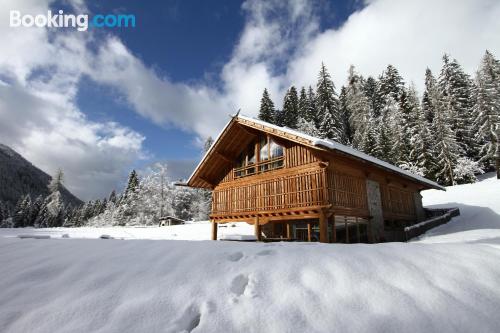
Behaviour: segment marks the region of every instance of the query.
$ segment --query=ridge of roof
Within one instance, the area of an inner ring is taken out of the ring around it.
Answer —
[[[346,154],[369,162],[398,173],[405,176],[426,184],[434,188],[446,191],[445,187],[440,185],[435,182],[386,162],[350,147],[329,139],[324,139],[312,136],[290,128],[278,126],[261,120],[252,118],[238,113],[237,115],[233,116],[214,141],[214,143],[205,154],[187,181],[188,184],[199,168],[210,153],[217,142],[233,120],[242,119],[293,135],[297,136],[310,141],[312,146],[321,147],[342,152]]]

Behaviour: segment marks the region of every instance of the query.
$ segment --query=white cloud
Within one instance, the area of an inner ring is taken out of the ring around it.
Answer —
[[[440,69],[442,53],[448,52],[460,62],[469,73],[474,73],[485,48],[500,56],[500,45],[497,41],[500,34],[500,3],[495,0],[458,1],[450,0],[433,1],[429,0],[368,0],[364,7],[353,13],[341,27],[320,30],[320,5],[311,0],[268,1],[248,0],[242,6],[245,16],[245,25],[229,60],[220,71],[218,89],[203,80],[197,84],[174,82],[147,67],[117,37],[107,36],[95,42],[93,33],[58,34],[49,38],[45,29],[14,29],[0,25],[0,45],[5,46],[0,53],[0,120],[13,122],[20,126],[2,126],[0,140],[5,140],[40,165],[51,171],[60,166],[69,170],[68,179],[76,179],[70,187],[80,194],[87,195],[108,189],[123,167],[142,154],[142,136],[115,123],[95,124],[81,114],[74,102],[80,77],[85,74],[95,81],[116,88],[139,114],[158,124],[175,126],[192,131],[202,137],[216,134],[228,119],[227,115],[241,108],[244,114],[257,115],[262,90],[267,86],[276,104],[280,105],[285,90],[291,85],[314,85],[321,61],[325,62],[339,88],[345,81],[349,65],[354,64],[361,74],[378,76],[389,63],[395,65],[406,79],[421,87],[426,66],[436,72]],[[14,8],[27,12],[39,12],[48,5],[37,1],[12,2],[0,4],[0,11],[4,18],[9,9]],[[90,44],[97,45],[97,51],[91,51]],[[38,77],[34,75],[40,68],[44,69]],[[83,2],[78,1],[79,8],[85,8]]]
[[[110,122],[98,123],[90,121],[78,108],[75,102],[80,77],[89,71],[89,58],[93,57],[86,49],[92,35],[79,33],[57,33],[49,36],[46,29],[14,29],[7,26],[9,20],[1,20],[0,33],[0,44],[2,48],[0,55],[0,75],[3,79],[0,88],[0,141],[12,147],[37,166],[49,173],[54,173],[57,168],[62,168],[66,175],[66,184],[72,192],[84,199],[107,195],[123,178],[130,165],[144,154],[142,147],[143,136],[116,123]],[[0,9],[1,17],[8,17],[9,9],[17,9],[25,13],[42,13],[48,9],[48,2],[33,1],[15,2],[2,2]]]

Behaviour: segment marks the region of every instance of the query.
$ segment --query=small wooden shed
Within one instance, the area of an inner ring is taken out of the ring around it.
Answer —
[[[168,226],[184,224],[185,222],[184,220],[177,218],[173,216],[165,216],[159,218],[159,226]]]
[[[445,189],[436,183],[334,141],[317,138],[296,131],[237,114],[230,120],[196,168],[187,182],[188,186],[212,190],[212,205],[210,217],[212,224],[212,239],[217,239],[217,224],[231,222],[245,222],[254,225],[257,239],[295,239],[309,241],[317,239],[322,242],[375,242],[398,239],[398,234],[404,227],[425,219],[420,192],[426,189]]]

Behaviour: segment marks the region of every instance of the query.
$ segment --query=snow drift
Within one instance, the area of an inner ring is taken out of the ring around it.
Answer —
[[[500,182],[489,177],[483,182],[451,188],[442,196],[431,191],[424,194],[425,204],[460,206],[462,216],[428,233],[418,241],[409,243],[364,244],[266,243],[152,240],[86,239],[63,238],[37,239],[0,238],[0,332],[306,332],[500,332],[500,251],[497,236],[489,236],[500,231]],[[116,238],[111,229],[94,235],[106,233]]]

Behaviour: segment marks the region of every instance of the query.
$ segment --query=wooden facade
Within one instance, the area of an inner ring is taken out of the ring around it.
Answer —
[[[349,154],[349,150],[329,149],[316,144],[315,138],[246,117],[236,116],[230,121],[189,179],[188,186],[212,189],[212,208],[210,218],[213,224],[212,238],[217,239],[217,223],[246,222],[254,225],[257,239],[281,239],[318,240],[322,242],[379,241],[384,240],[384,229],[396,225],[407,225],[418,221],[421,208],[419,191],[430,188],[442,188],[432,182],[413,177],[399,169],[389,168],[371,158],[365,159]]]

